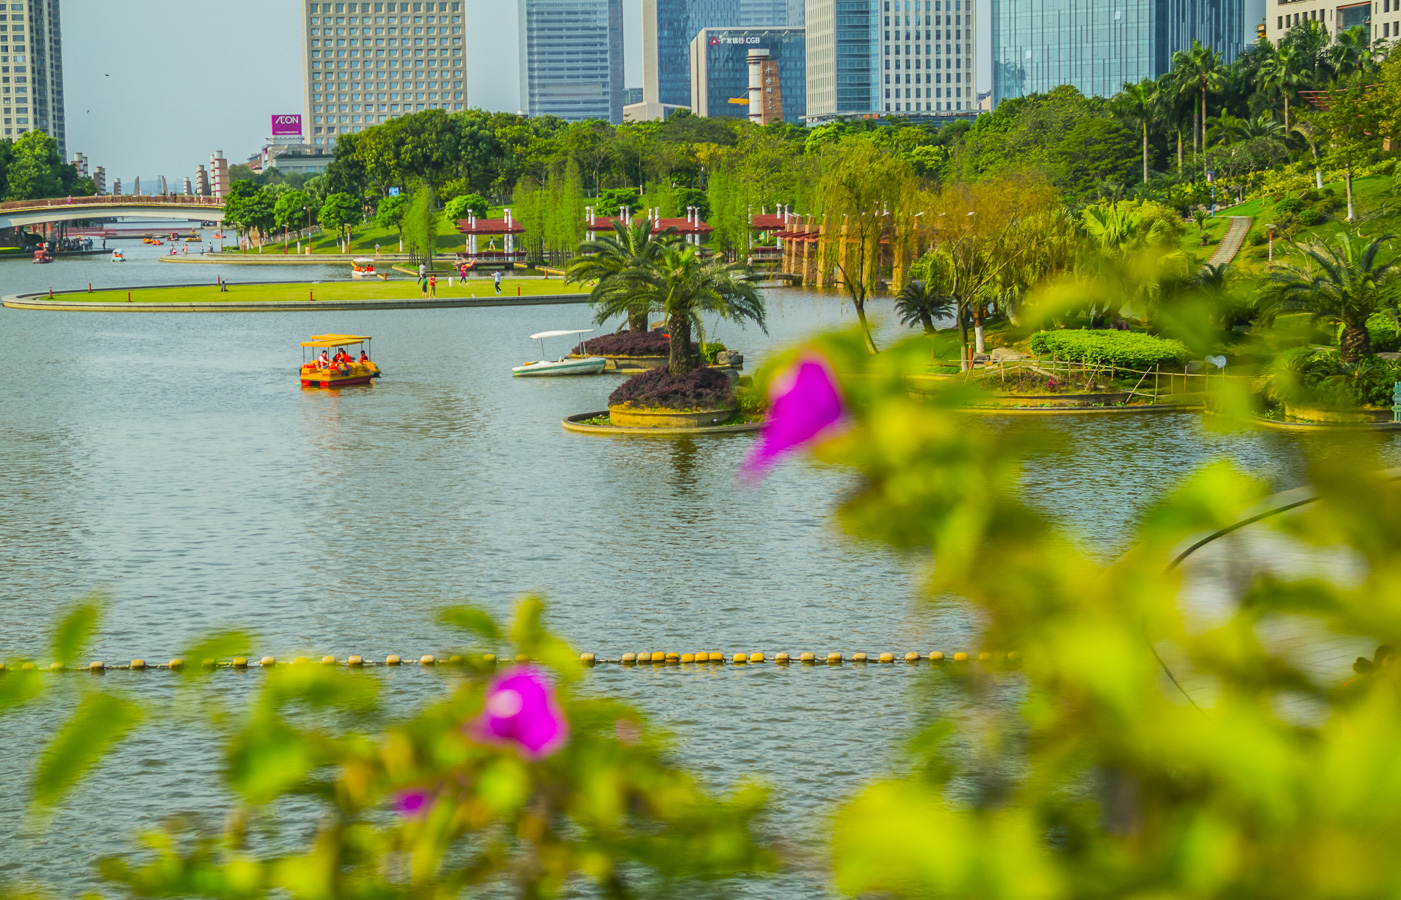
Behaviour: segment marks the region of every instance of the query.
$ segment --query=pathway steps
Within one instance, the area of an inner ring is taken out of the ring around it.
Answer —
[[[1219,266],[1231,262],[1239,251],[1252,223],[1252,217],[1246,216],[1232,216],[1230,225],[1213,255],[1205,265],[1210,266]]]

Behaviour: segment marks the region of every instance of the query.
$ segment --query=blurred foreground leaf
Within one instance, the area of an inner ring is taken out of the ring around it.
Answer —
[[[35,775],[33,805],[41,807],[51,807],[98,763],[107,750],[122,739],[140,721],[141,711],[132,701],[108,693],[92,693],[83,698],[77,710],[41,754]]]

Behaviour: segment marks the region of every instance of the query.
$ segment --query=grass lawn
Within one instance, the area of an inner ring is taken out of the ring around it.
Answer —
[[[371,225],[358,227],[352,234],[350,253],[372,256],[377,243],[383,253],[399,253],[399,232],[395,229],[385,229]],[[438,235],[435,245],[439,252],[446,254],[454,253],[465,249],[464,237],[442,225],[444,232]],[[310,245],[313,253],[340,254],[341,250],[336,235],[323,233],[312,238]],[[264,244],[263,254],[281,253],[284,245],[280,239],[275,241],[270,240]],[[258,249],[254,249],[240,252],[258,255]],[[296,240],[288,245],[294,253],[297,246]],[[232,233],[225,236],[232,239]],[[306,249],[305,241],[302,249]]]
[[[1188,222],[1180,243],[1183,253],[1196,264],[1203,264],[1214,254],[1229,225],[1229,219],[1219,214],[1217,217],[1207,219],[1203,226],[1206,236],[1206,244],[1202,244],[1202,236],[1194,222]]]
[[[420,299],[421,293],[415,280],[403,279],[386,281],[355,281],[273,285],[230,284],[227,292],[220,292],[215,285],[191,287],[153,288],[130,291],[132,303],[298,302],[307,300],[309,290],[317,301]],[[505,278],[502,283],[502,297],[515,297],[518,287],[522,296],[587,293],[581,285],[566,286],[561,279],[523,278]],[[437,298],[487,298],[495,295],[491,279],[472,279],[465,283],[458,281],[449,289],[446,279],[440,279],[437,288]],[[70,302],[127,302],[127,291],[85,292],[55,296],[55,300]]]

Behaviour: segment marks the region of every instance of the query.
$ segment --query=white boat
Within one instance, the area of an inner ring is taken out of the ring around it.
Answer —
[[[601,357],[591,357],[571,359],[563,356],[556,360],[544,359],[523,364],[512,369],[513,377],[532,377],[601,374],[606,367],[606,360]],[[560,330],[542,332],[530,335],[530,339],[540,341],[543,356],[545,339],[566,336],[576,336],[591,333],[594,329]]]
[[[355,258],[352,263],[352,278],[359,279],[366,277],[377,277],[377,273],[374,266],[374,258]]]
[[[112,262],[124,262],[125,258],[123,252],[120,250],[114,250],[111,259]]]

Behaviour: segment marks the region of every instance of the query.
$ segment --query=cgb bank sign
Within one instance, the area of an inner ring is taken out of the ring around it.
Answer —
[[[301,136],[303,132],[302,125],[302,115],[272,115],[271,120],[272,129],[271,133],[273,137],[286,136]]]

